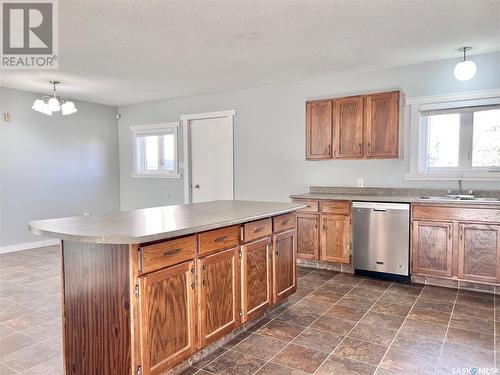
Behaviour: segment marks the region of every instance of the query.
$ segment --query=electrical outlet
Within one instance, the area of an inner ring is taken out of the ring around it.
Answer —
[[[357,178],[357,187],[363,188],[364,186],[364,178]]]

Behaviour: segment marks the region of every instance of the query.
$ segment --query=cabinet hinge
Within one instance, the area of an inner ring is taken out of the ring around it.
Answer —
[[[242,256],[242,251],[240,248],[239,253],[239,257],[241,260]]]
[[[136,298],[139,298],[139,290],[140,292],[139,286],[140,285],[136,284],[134,289],[134,293]]]
[[[241,309],[239,313],[240,319],[243,315],[243,311]]]
[[[137,366],[136,373],[136,375],[142,375],[142,368],[141,366]]]

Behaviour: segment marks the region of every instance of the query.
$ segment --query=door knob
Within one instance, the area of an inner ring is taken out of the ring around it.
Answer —
[[[195,184],[194,187],[194,188],[199,189],[200,187],[200,185],[199,184]]]

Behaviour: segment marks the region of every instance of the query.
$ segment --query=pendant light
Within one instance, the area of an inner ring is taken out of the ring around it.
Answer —
[[[77,112],[77,109],[72,101],[68,101],[68,100],[62,97],[57,95],[56,89],[56,85],[61,82],[55,80],[51,80],[50,83],[53,86],[52,95],[46,95],[41,98],[35,100],[32,107],[34,110],[50,116],[55,112],[61,111],[62,115],[68,115]]]
[[[471,50],[471,47],[463,47],[458,50],[463,53],[463,61],[459,62],[455,67],[454,71],[454,75],[457,80],[463,81],[467,81],[471,79],[475,76],[477,68],[474,62],[466,59],[466,52]]]

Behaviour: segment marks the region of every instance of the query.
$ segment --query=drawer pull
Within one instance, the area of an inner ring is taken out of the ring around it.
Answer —
[[[172,249],[167,251],[162,255],[167,256],[172,256],[177,254],[181,252],[183,250],[180,248],[174,248],[176,249]]]
[[[215,239],[214,242],[219,243],[224,241],[228,236],[226,235],[222,236],[221,236]]]
[[[282,225],[286,225],[289,224],[290,221],[289,220],[285,220],[282,224]]]
[[[260,232],[264,230],[264,227],[259,227],[255,229],[254,232],[255,233],[256,233]]]

